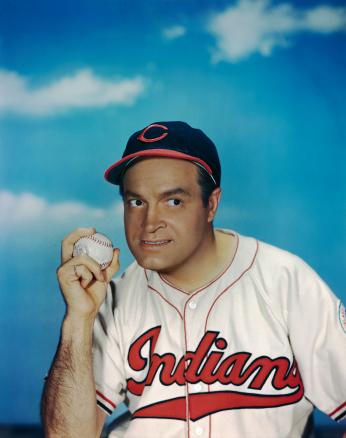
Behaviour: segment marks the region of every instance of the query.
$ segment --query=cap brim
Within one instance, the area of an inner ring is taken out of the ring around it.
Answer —
[[[113,184],[118,185],[120,184],[121,178],[129,163],[129,162],[138,157],[166,157],[171,158],[182,159],[195,162],[199,164],[212,176],[212,172],[210,166],[205,162],[199,158],[174,150],[166,149],[150,149],[141,151],[128,155],[124,157],[120,160],[110,166],[105,172],[104,176],[107,181]]]

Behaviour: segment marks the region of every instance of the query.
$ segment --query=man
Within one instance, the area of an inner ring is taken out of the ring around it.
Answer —
[[[118,269],[118,249],[110,267],[103,273],[97,263],[87,256],[72,257],[73,243],[82,236],[92,233],[95,229],[78,229],[65,238],[62,244],[62,264],[58,270],[59,283],[67,305],[59,347],[46,384],[42,402],[42,413],[47,437],[99,437],[106,415],[125,399],[133,416],[125,432],[112,432],[111,437],[261,437],[303,437],[314,405],[338,421],[346,415],[346,320],[344,307],[312,269],[297,257],[287,252],[229,230],[214,230],[213,222],[220,200],[221,169],[215,145],[204,133],[182,122],[160,122],[148,126],[130,137],[122,158],[107,170],[105,176],[108,181],[119,186],[124,202],[124,220],[127,243],[136,260],[115,283],[109,282]]]

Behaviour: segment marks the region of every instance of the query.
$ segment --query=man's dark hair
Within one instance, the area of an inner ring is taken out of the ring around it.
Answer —
[[[201,194],[203,206],[207,209],[208,205],[209,198],[212,192],[216,187],[215,183],[212,180],[208,174],[203,168],[198,165],[197,164],[198,179],[198,183],[201,189]],[[122,176],[119,186],[119,193],[122,198],[124,198],[123,180]]]
[[[202,167],[198,166],[197,165],[198,175],[198,183],[201,189],[201,193],[203,205],[207,209],[208,205],[209,198],[211,194],[216,187],[215,183],[212,180],[208,173]]]

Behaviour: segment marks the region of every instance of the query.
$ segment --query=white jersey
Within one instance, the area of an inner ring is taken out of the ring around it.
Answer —
[[[346,323],[345,310],[341,303],[311,268],[296,256],[255,239],[239,235],[232,231],[222,230],[237,236],[237,250],[227,269],[211,282],[190,294],[176,288],[154,271],[146,270],[134,262],[117,282],[114,291],[110,288],[95,323],[93,355],[98,405],[109,414],[125,398],[132,416],[125,433],[112,432],[111,437],[142,438],[178,438],[182,437],[235,438],[293,438],[302,436],[308,418],[315,406],[335,420],[341,420],[346,414]]]

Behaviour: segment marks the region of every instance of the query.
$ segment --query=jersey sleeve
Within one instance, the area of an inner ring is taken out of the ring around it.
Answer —
[[[291,345],[304,383],[305,395],[315,406],[336,421],[340,421],[346,417],[346,333],[345,310],[341,302],[311,267],[297,257],[297,263],[290,275],[288,286],[287,311],[288,333]]]
[[[124,392],[126,385],[124,371],[123,356],[121,350],[119,330],[117,326],[116,286],[112,281],[108,287],[106,298],[104,302],[101,306],[94,325],[93,334],[93,366],[95,382],[97,403],[99,407],[109,415],[111,414],[118,404],[124,400]]]

